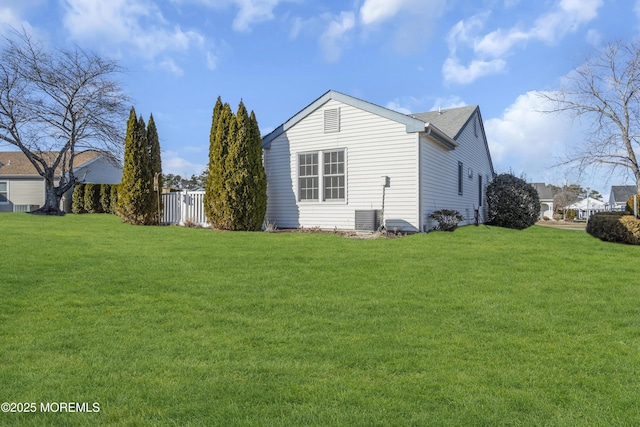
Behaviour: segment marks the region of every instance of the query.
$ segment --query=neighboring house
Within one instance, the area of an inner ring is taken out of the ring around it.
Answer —
[[[434,225],[427,216],[437,209],[457,209],[465,218],[464,224],[474,223],[476,211],[480,222],[486,221],[485,189],[495,175],[479,108],[472,106],[418,114],[407,115],[334,91],[329,91],[306,107],[263,138],[263,145],[268,197],[266,220],[281,228],[316,227],[328,229],[376,230],[381,223],[389,230],[395,229],[412,232],[431,230]]]
[[[45,196],[45,185],[43,177],[39,175],[34,167],[25,155],[19,151],[0,152],[0,212],[27,212],[38,209],[44,204]],[[122,168],[108,155],[94,151],[87,151],[76,154],[74,162],[74,173],[79,182],[114,184],[119,183],[122,175]],[[61,208],[69,213],[71,208],[71,189],[63,197]],[[45,153],[53,158],[57,153]],[[60,171],[57,177],[56,186],[61,175]]]
[[[605,212],[608,208],[608,204],[600,200],[589,197],[581,200],[566,207],[565,209],[572,209],[576,211],[576,219],[583,220],[588,220],[591,215],[598,212]]]
[[[634,185],[626,185],[622,186],[612,186],[610,191],[609,202],[610,210],[615,211],[624,211],[626,208],[626,204],[629,198],[636,194],[637,194],[637,187]]]
[[[554,209],[554,196],[552,187],[548,186],[543,183],[532,183],[531,185],[537,190],[540,202],[540,218],[546,217],[552,220]]]

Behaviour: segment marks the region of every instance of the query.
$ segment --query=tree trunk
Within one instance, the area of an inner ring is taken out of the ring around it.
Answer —
[[[55,187],[54,170],[47,170],[45,173],[45,200],[43,206],[32,213],[36,214],[61,216],[65,214],[60,208],[61,194],[58,194],[58,188]]]

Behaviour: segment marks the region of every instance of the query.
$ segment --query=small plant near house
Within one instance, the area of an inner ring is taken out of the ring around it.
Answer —
[[[265,219],[264,230],[264,231],[268,233],[272,233],[276,231],[277,229],[276,222],[269,219],[267,219],[266,221]]]
[[[437,225],[432,229],[439,231],[446,231],[453,232],[457,228],[459,223],[465,219],[457,210],[446,209],[442,209],[432,212],[429,216],[429,218],[436,221]]]

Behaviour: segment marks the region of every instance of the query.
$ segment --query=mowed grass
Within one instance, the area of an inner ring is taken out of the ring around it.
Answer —
[[[640,426],[640,248],[600,242],[583,232],[535,227],[522,231],[468,226],[451,233],[433,233],[396,239],[356,240],[329,234],[216,232],[175,227],[133,227],[110,215],[71,215],[53,218],[18,214],[0,214],[0,241],[3,249],[0,279],[0,402],[99,402],[100,413],[0,413],[0,425],[227,426],[540,426]]]

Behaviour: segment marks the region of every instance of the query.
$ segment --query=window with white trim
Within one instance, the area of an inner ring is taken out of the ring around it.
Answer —
[[[299,196],[299,200],[318,200],[318,185],[319,181],[318,170],[318,153],[306,153],[298,155],[299,171],[298,176]]]
[[[310,153],[302,153],[298,155],[298,200],[303,201],[342,201],[346,200],[346,184],[345,149],[340,150],[322,151]],[[318,164],[321,159],[322,165]]]
[[[8,182],[4,181],[0,181],[0,204],[7,203],[8,203]]]
[[[324,194],[324,200],[345,200],[345,171],[344,150],[337,150],[339,151],[323,152],[324,162],[323,180]]]

